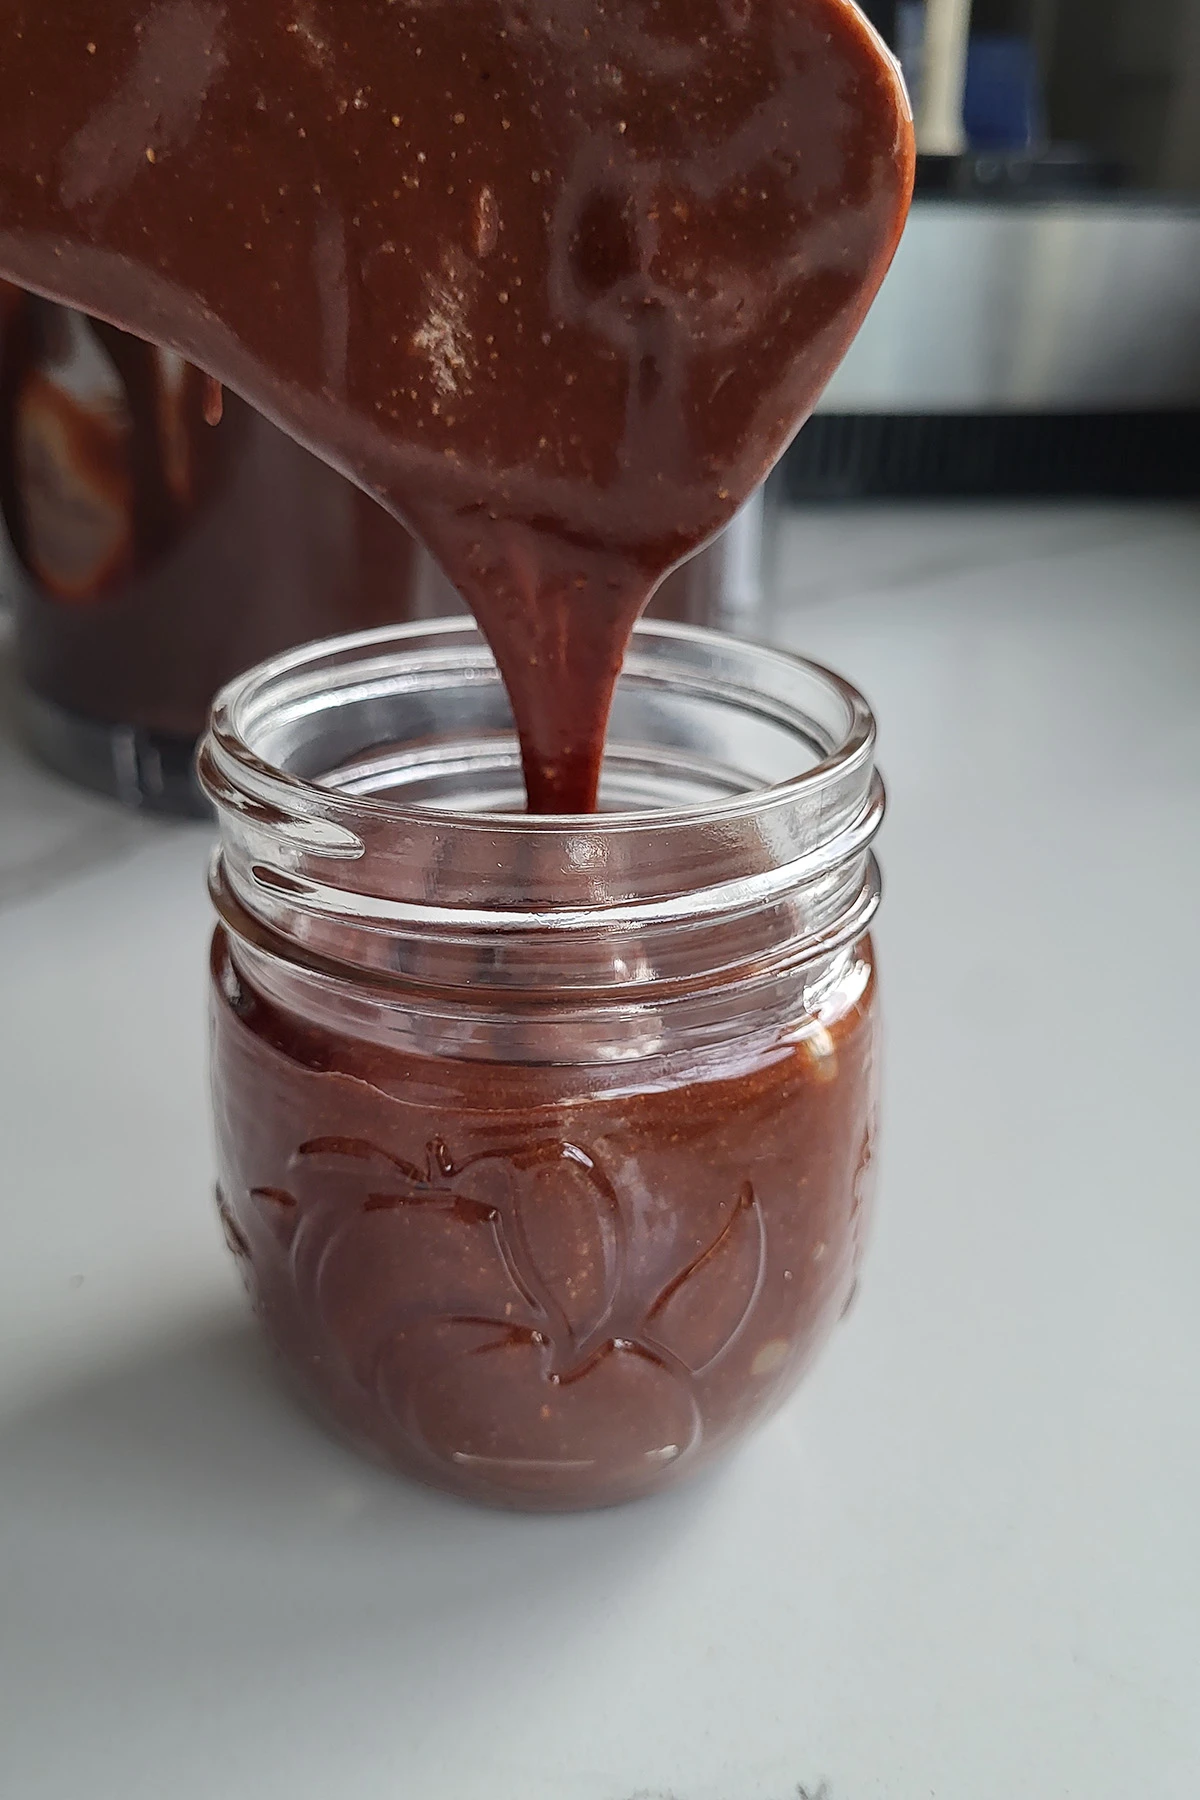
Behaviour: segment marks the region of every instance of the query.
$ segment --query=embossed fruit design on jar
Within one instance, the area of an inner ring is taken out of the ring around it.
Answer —
[[[599,815],[570,821],[523,816],[519,753],[500,677],[474,627],[450,622],[334,641],[265,664],[220,697],[200,767],[222,827],[212,886],[220,919],[212,955],[213,1071],[221,1219],[262,1321],[307,1397],[362,1449],[431,1484],[487,1502],[534,1508],[589,1507],[637,1497],[699,1468],[783,1400],[845,1307],[856,1280],[868,1207],[876,1096],[875,974],[867,930],[879,896],[870,845],[882,812],[870,713],[855,691],[814,664],[668,624],[639,627],[618,690]]]

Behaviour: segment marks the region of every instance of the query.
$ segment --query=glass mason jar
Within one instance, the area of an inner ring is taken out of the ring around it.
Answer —
[[[0,506],[11,552],[7,574],[14,591],[25,732],[44,760],[67,776],[142,809],[188,813],[203,809],[192,777],[195,746],[216,690],[243,669],[301,642],[367,627],[463,613],[461,600],[430,557],[383,508],[232,394],[221,394],[196,368],[119,330],[0,282]],[[725,534],[665,582],[651,605],[656,615],[711,625],[735,625],[758,605],[763,501],[757,495]]]
[[[871,714],[857,692],[817,665],[692,627],[644,622],[636,631],[616,696],[598,814],[564,819],[525,816],[518,746],[496,666],[474,627],[453,621],[348,637],[288,654],[251,672],[219,696],[198,765],[221,828],[210,881],[219,920],[212,947],[212,1061],[220,1214],[263,1323],[309,1400],[363,1450],[431,1484],[486,1502],[546,1510],[611,1504],[662,1488],[721,1453],[786,1396],[851,1297],[863,1243],[876,1112],[876,983],[868,929],[880,893],[871,844],[883,813]]]

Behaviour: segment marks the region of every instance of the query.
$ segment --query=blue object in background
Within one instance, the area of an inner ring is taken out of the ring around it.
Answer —
[[[899,0],[896,12],[896,39],[895,48],[915,110],[919,105],[920,92],[923,67],[925,24],[925,0]]]
[[[982,34],[973,38],[969,45],[964,102],[964,125],[971,148],[982,151],[1012,151],[1032,148],[1043,140],[1043,127],[1039,72],[1033,42],[1018,35]]]

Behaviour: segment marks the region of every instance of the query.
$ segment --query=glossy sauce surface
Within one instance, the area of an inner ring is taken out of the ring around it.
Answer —
[[[633,620],[661,575],[723,524],[771,466],[835,369],[890,261],[911,190],[912,134],[898,77],[857,10],[840,0],[368,0],[280,5],[256,0],[4,0],[0,7],[0,273],[166,344],[218,376],[389,505],[434,552],[487,631],[512,694],[534,810],[583,811],[592,805],[612,685]]]
[[[867,1221],[876,1100],[874,982],[869,944],[858,947],[841,996],[801,1033],[626,1071],[419,1058],[307,1024],[257,993],[221,929],[213,945],[212,1013],[220,1202],[225,1230],[265,1325],[307,1397],[362,1449],[432,1484],[490,1503],[557,1509],[611,1504],[644,1495],[700,1467],[784,1398],[849,1301]]]

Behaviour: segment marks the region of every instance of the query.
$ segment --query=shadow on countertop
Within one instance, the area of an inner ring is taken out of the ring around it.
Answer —
[[[221,1685],[263,1679],[264,1662],[299,1676],[312,1661],[385,1659],[394,1679],[426,1681],[430,1667],[450,1658],[471,1688],[470,1671],[526,1629],[571,1638],[617,1589],[637,1584],[701,1514],[713,1476],[677,1494],[600,1514],[536,1517],[487,1511],[451,1500],[376,1469],[333,1441],[292,1402],[253,1321],[231,1308],[156,1342],[0,1426],[0,1717],[22,1691],[37,1705],[67,1680],[104,1694],[112,1681],[170,1684],[176,1697],[199,1703],[219,1667]]]

